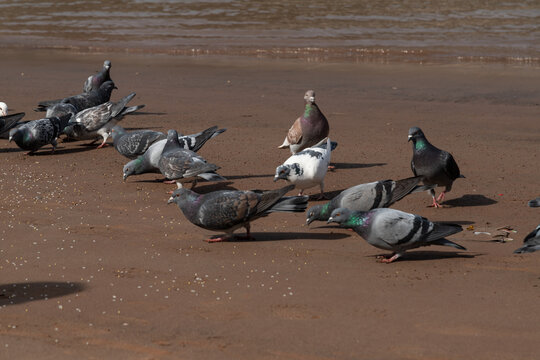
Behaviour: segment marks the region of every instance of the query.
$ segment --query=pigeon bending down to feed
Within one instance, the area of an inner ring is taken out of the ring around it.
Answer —
[[[111,130],[111,132],[115,149],[122,155],[130,159],[134,159],[146,152],[151,145],[158,141],[166,139],[166,135],[161,132],[150,130],[137,130],[128,133],[124,128],[119,125],[115,125]]]
[[[283,179],[290,182],[300,189],[299,195],[302,195],[304,190],[318,185],[320,186],[320,194],[319,199],[324,198],[324,178],[327,172],[331,156],[331,140],[327,138],[325,148],[319,147],[320,144],[306,149],[289,157],[284,163],[276,168],[274,180]]]
[[[111,96],[112,91],[116,88],[112,81],[106,81],[97,89],[91,91],[87,93],[76,95],[59,100],[45,101],[40,102],[35,110],[36,111],[46,111],[50,107],[58,103],[68,103],[74,106],[78,112],[83,110],[89,108],[102,104],[109,101]]]
[[[438,149],[429,142],[420,128],[416,127],[409,128],[408,141],[412,141],[413,145],[413,156],[411,162],[411,167],[415,176],[422,176],[424,185],[446,186],[437,199],[435,197],[435,191],[433,188],[429,190],[433,200],[432,207],[441,207],[440,202],[445,198],[445,193],[451,190],[453,182],[458,178],[465,178],[461,174],[458,166],[451,154],[443,150]]]
[[[6,139],[9,138],[9,133],[11,129],[19,125],[20,125],[19,120],[21,120],[25,115],[24,111],[23,113],[17,113],[9,115],[1,116],[0,117],[0,138]]]
[[[351,211],[345,208],[338,208],[333,211],[327,223],[336,222],[342,227],[351,228],[370,244],[378,248],[393,251],[391,257],[380,260],[386,263],[393,262],[404,254],[406,250],[412,249],[424,246],[437,245],[450,246],[462,250],[466,250],[465,248],[444,238],[445,237],[462,231],[462,226],[455,224],[432,222],[420,216],[392,209],[384,208],[376,209],[365,212],[361,211]]]
[[[520,248],[515,250],[514,253],[518,254],[525,253],[534,252],[538,250],[540,250],[540,225],[538,225],[535,230],[534,230],[525,237],[523,243],[524,241],[524,245]]]
[[[110,75],[111,62],[109,60],[105,60],[103,66],[102,70],[96,74],[89,76],[85,82],[83,86],[83,93],[89,93],[94,90],[98,89],[104,82],[108,81],[112,81]]]
[[[315,93],[313,90],[309,90],[304,94],[305,108],[304,113],[295,121],[289,130],[287,135],[282,145],[277,148],[290,148],[291,153],[295,154],[305,149],[313,146],[328,137],[329,131],[329,125],[325,116],[324,116],[315,102]]]
[[[48,108],[47,107],[46,116],[47,118],[54,117],[58,117],[69,114],[73,116],[77,114],[77,110],[72,104],[66,103],[57,103]]]
[[[103,104],[89,108],[77,113],[66,128],[64,132],[68,137],[77,140],[98,139],[100,136],[104,139],[98,148],[105,146],[106,141],[110,134],[112,128],[122,119],[124,115],[131,113],[145,106],[142,105],[126,107],[127,103],[135,96],[134,92],[115,103],[113,102],[107,102]]]
[[[71,115],[67,115],[60,117],[46,118],[27,122],[19,127],[11,129],[9,135],[9,141],[15,141],[20,148],[24,150],[29,150],[28,154],[31,154],[43,146],[49,144],[53,145],[53,153],[57,145],[56,140],[68,123]]]
[[[422,178],[420,177],[412,177],[396,181],[390,180],[380,181],[362,184],[354,186],[343,191],[329,202],[322,205],[315,205],[308,209],[306,214],[307,218],[306,221],[308,225],[314,221],[327,221],[334,209],[341,208],[346,208],[352,211],[368,211],[377,208],[385,208],[400,200],[407,195],[416,192],[429,190],[429,187],[425,185],[422,186],[418,185]]]
[[[176,189],[168,201],[169,204],[175,202],[190,222],[202,228],[213,231],[225,232],[225,235],[207,240],[209,242],[227,241],[232,238],[234,230],[243,227],[247,230],[244,238],[252,239],[250,232],[250,222],[267,215],[272,212],[303,212],[307,206],[307,196],[301,196],[283,197],[287,192],[293,189],[293,184],[280,189],[268,191],[252,190],[253,191],[226,190],[216,191],[205,194],[199,194],[185,188]]]
[[[540,197],[537,198],[532,200],[531,200],[528,202],[528,206],[531,207],[540,207]]]
[[[159,160],[166,142],[165,139],[156,142],[149,147],[144,154],[129,162],[123,167],[123,174],[124,182],[130,175],[137,175],[145,173],[160,173],[159,166]],[[216,125],[201,132],[190,135],[179,135],[178,140],[182,148],[196,152],[206,143],[206,141],[226,131],[226,129],[218,129]]]
[[[215,172],[221,167],[214,164],[209,163],[203,158],[191,150],[187,150],[181,147],[176,130],[169,130],[164,148],[158,162],[159,169],[163,176],[171,182],[176,181],[178,188],[182,187],[181,182],[192,182],[192,189],[196,184],[198,176],[208,181],[222,181],[226,179]]]

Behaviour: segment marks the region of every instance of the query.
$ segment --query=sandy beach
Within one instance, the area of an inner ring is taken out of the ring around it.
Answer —
[[[256,240],[209,244],[203,241],[215,234],[190,224],[175,205],[166,205],[172,185],[163,184],[160,174],[145,174],[122,181],[122,167],[127,161],[110,146],[99,150],[85,142],[60,142],[54,155],[48,145],[31,157],[7,140],[1,142],[2,169],[0,173],[0,358],[36,359],[536,359],[540,327],[540,313],[535,309],[540,296],[540,254],[513,255],[525,236],[540,223],[540,210],[527,207],[527,201],[540,195],[538,173],[540,132],[538,87],[540,76],[537,67],[479,63],[446,65],[318,62],[237,57],[191,57],[118,53],[80,53],[67,51],[4,49],[1,59],[3,98],[12,112],[26,112],[25,120],[37,119],[43,114],[32,111],[38,101],[80,93],[85,78],[99,69],[106,58],[112,61],[111,75],[117,86],[111,99],[117,100],[133,91],[138,94],[131,103],[147,105],[137,114],[125,117],[121,124],[128,129],[177,130],[187,135],[215,125],[228,130],[205,145],[199,153],[222,168],[218,171],[229,180],[223,183],[198,183],[196,191],[207,192],[219,189],[273,189],[286,184],[272,182],[274,171],[290,154],[278,148],[291,124],[303,112],[303,94],[308,88],[317,91],[317,104],[330,121],[330,137],[340,144],[331,157],[336,170],[327,174],[325,182],[329,197],[351,186],[369,181],[409,178],[412,151],[406,135],[411,126],[420,126],[433,144],[452,153],[466,178],[456,181],[441,210],[427,207],[432,200],[427,193],[412,194],[392,207],[434,220],[460,223],[466,230],[449,238],[467,248],[466,252],[438,246],[413,250],[394,264],[379,264],[374,257],[383,253],[352,232],[321,223],[305,226],[305,214],[273,214],[251,224]],[[515,229],[506,243],[492,241],[497,229],[508,225]]]

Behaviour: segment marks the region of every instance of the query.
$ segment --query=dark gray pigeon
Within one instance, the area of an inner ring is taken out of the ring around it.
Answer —
[[[65,98],[60,100],[44,101],[40,102],[35,110],[36,111],[46,111],[50,107],[58,103],[67,103],[72,105],[76,108],[77,112],[102,104],[109,101],[111,96],[112,91],[116,88],[112,81],[105,81],[97,90],[93,90],[88,93],[84,93]]]
[[[329,133],[329,126],[328,121],[315,102],[315,93],[313,90],[309,90],[304,94],[305,107],[304,112],[293,124],[289,130],[284,142],[277,148],[290,148],[291,153],[294,154],[317,144],[327,137]]]
[[[460,173],[459,167],[450,153],[439,149],[429,143],[421,129],[417,127],[413,127],[409,129],[408,140],[413,142],[413,156],[411,162],[411,167],[415,176],[422,176],[424,185],[431,185],[444,186],[445,188],[441,193],[438,198],[435,198],[435,191],[433,188],[429,190],[433,200],[432,207],[441,207],[440,202],[445,198],[445,193],[451,190],[453,182],[458,178],[465,178]]]
[[[71,104],[67,103],[57,103],[48,108],[46,112],[46,118],[56,117],[60,117],[69,114],[73,116],[77,113],[77,109]]]
[[[1,116],[0,117],[0,138],[6,139],[9,138],[9,131],[20,124],[19,122],[25,115],[24,111],[23,113],[17,113],[9,115]]]
[[[199,194],[185,188],[176,189],[168,201],[169,204],[175,202],[190,222],[202,228],[213,231],[225,232],[225,235],[209,239],[208,242],[227,241],[234,237],[233,232],[237,229],[242,227],[246,228],[246,234],[243,238],[252,239],[250,232],[250,222],[267,215],[272,212],[303,212],[307,206],[307,196],[301,196],[283,197],[287,192],[293,189],[293,184],[280,189],[268,191],[255,190],[251,191],[227,190],[216,191],[205,194]]]
[[[466,250],[465,248],[444,238],[445,237],[462,231],[462,226],[455,224],[432,222],[418,215],[408,213],[397,210],[385,208],[374,209],[366,212],[358,211],[351,211],[345,208],[338,208],[333,211],[327,223],[336,222],[342,227],[351,228],[371,245],[381,249],[393,251],[391,257],[382,259],[381,262],[390,263],[402,256],[408,250],[424,246],[437,245],[450,246],[462,250]]]
[[[532,200],[531,200],[528,202],[528,206],[531,207],[540,207],[540,197],[537,198]]]
[[[198,176],[208,181],[220,181],[227,180],[215,172],[220,168],[219,166],[209,163],[203,158],[191,150],[187,150],[181,147],[176,130],[169,130],[164,148],[158,162],[158,166],[162,175],[171,182],[175,181],[180,189],[182,182],[192,182],[192,189],[196,184]]]
[[[535,230],[534,230],[525,237],[524,241],[523,241],[525,245],[520,248],[515,250],[514,253],[519,254],[523,253],[536,252],[534,251],[540,250],[540,225],[538,225]]]
[[[123,167],[123,174],[124,182],[130,175],[137,175],[145,173],[160,173],[158,162],[166,142],[165,138],[156,142],[149,147],[144,154],[129,162]],[[190,135],[178,135],[179,143],[182,148],[196,152],[206,143],[206,141],[226,131],[226,129],[218,129],[216,125],[201,132]]]
[[[391,180],[386,180],[362,184],[351,187],[343,191],[329,202],[322,205],[316,205],[308,209],[306,221],[308,225],[314,221],[327,221],[333,211],[338,208],[346,208],[352,211],[368,211],[377,208],[387,208],[407,195],[416,192],[429,190],[428,186],[420,186],[418,185],[422,178],[420,177],[413,177],[395,181]]]
[[[104,139],[98,148],[105,146],[106,141],[110,134],[112,128],[122,119],[124,115],[131,113],[145,106],[142,105],[126,107],[127,103],[136,95],[132,93],[117,102],[107,102],[100,105],[89,108],[77,113],[70,121],[69,125],[63,132],[70,138],[77,140],[98,139],[100,136]]]
[[[85,82],[83,86],[83,93],[89,93],[94,90],[98,89],[104,82],[108,81],[112,81],[110,74],[111,63],[109,60],[105,60],[103,66],[102,70],[96,74],[89,76]]]
[[[111,130],[111,132],[115,149],[122,155],[130,159],[134,159],[146,152],[151,145],[160,140],[166,139],[166,135],[161,132],[150,130],[137,130],[128,133],[124,128],[119,125],[115,125]]]
[[[24,150],[29,150],[28,154],[31,154],[43,146],[49,144],[53,145],[53,153],[57,145],[56,140],[70,119],[70,115],[66,115],[60,118],[56,117],[30,121],[20,126],[20,127],[11,129],[9,135],[9,141],[15,141],[20,148]]]

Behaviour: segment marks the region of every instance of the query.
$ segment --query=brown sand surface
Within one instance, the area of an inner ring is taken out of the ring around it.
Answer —
[[[202,192],[226,188],[275,188],[286,184],[271,182],[275,168],[290,155],[278,149],[290,125],[303,110],[303,94],[308,88],[316,89],[318,105],[330,120],[331,138],[340,143],[332,156],[337,170],[326,175],[326,189],[331,196],[357,183],[411,177],[408,127],[421,126],[432,144],[452,152],[466,178],[457,180],[442,209],[429,208],[430,196],[416,193],[394,205],[395,209],[416,213],[433,220],[455,222],[494,234],[499,226],[511,225],[516,231],[506,243],[493,242],[491,237],[466,230],[450,238],[469,249],[465,252],[438,246],[411,251],[394,264],[379,264],[374,257],[382,253],[352,232],[316,223],[307,228],[304,214],[274,214],[251,224],[256,240],[209,244],[202,241],[215,234],[189,224],[176,206],[165,204],[174,186],[163,184],[159,174],[145,174],[122,182],[122,167],[127,161],[111,147],[97,150],[86,142],[61,143],[53,156],[47,146],[32,157],[2,139],[0,182],[0,359],[506,359],[536,359],[540,331],[540,254],[513,255],[525,235],[540,223],[540,211],[526,207],[526,201],[539,195],[539,75],[538,68],[475,64],[465,65],[347,64],[231,58],[192,58],[119,54],[81,54],[65,52],[5,50],[0,60],[3,98],[13,112],[26,111],[26,119],[36,119],[43,114],[31,111],[38,101],[79,93],[84,81],[107,58],[112,61],[112,77],[117,85],[113,100],[137,91],[133,104],[147,104],[140,114],[126,117],[121,124],[128,128],[176,129],[186,135],[217,124],[228,131],[207,143],[199,153],[221,167],[220,173],[230,180],[224,184],[201,183],[195,188]]]

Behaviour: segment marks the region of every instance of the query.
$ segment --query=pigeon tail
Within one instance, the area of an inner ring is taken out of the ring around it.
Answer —
[[[121,112],[125,113],[124,109],[129,101],[137,94],[135,93],[131,93],[117,102],[118,103],[113,104],[111,108],[111,117],[114,117],[120,114]]]
[[[228,180],[224,177],[216,173],[203,173],[196,175],[208,181],[224,181]]]
[[[540,207],[540,197],[537,198],[532,200],[531,200],[528,202],[528,206],[531,207]]]
[[[441,239],[440,239],[430,242],[430,245],[434,245],[449,246],[462,250],[467,250],[466,248],[458,244],[444,238],[443,238]]]
[[[126,107],[116,116],[119,119],[123,117],[123,116],[127,114],[132,113],[140,109],[145,107],[145,105],[143,104],[141,105]]]
[[[194,140],[195,144],[191,150],[194,152],[196,152],[210,139],[226,131],[226,129],[217,129],[217,125],[207,129],[197,134],[191,136],[195,139]]]
[[[540,250],[540,245],[526,245],[522,247],[515,250],[513,253],[518,254],[527,253],[531,253]]]
[[[267,212],[303,212],[306,210],[309,196],[291,196],[287,197],[282,197],[277,203],[267,210]]]

